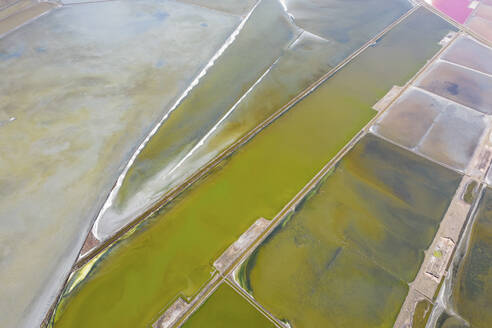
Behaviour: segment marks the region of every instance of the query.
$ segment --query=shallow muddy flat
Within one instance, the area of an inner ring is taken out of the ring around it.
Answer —
[[[483,115],[459,106],[452,105],[445,108],[443,112],[437,118],[418,148],[419,152],[442,163],[461,170],[465,170],[468,165],[478,146],[487,124]]]
[[[228,113],[248,90],[253,86],[301,33],[299,29],[291,23],[278,0],[262,0],[255,8],[232,42],[208,69],[205,75],[197,81],[198,83],[172,112],[157,132],[145,146],[127,173],[112,205],[97,223],[93,231],[95,236],[101,240],[109,237],[140,214],[164,192],[190,174],[188,159],[202,143],[210,141],[204,139]],[[198,166],[203,165],[206,160],[198,157]],[[208,159],[207,154],[203,154]]]
[[[477,8],[474,14],[477,16],[487,20],[492,21],[492,2],[491,4],[487,4],[483,2],[477,7]]]
[[[372,129],[376,133],[416,152],[446,165],[462,171],[466,169],[477,147],[486,128],[486,120],[485,115],[417,88],[410,88],[397,100],[379,120]]]
[[[182,327],[185,328],[228,328],[232,327],[243,328],[256,327],[260,328],[277,327],[256,309],[245,299],[241,296],[228,285],[223,282],[212,295],[186,322]]]
[[[461,179],[461,175],[372,135],[367,135],[338,163],[336,167],[314,191],[308,195],[291,216],[287,217],[241,266],[238,277],[241,284],[257,301],[278,318],[285,320],[293,327],[392,327],[407,292],[407,284],[413,280],[423,259],[424,251],[432,241],[441,220]]]
[[[456,63],[492,75],[492,62],[490,59],[492,56],[492,49],[476,41],[470,37],[460,36],[441,57],[442,59]]]
[[[439,99],[415,88],[410,88],[383,114],[373,128],[375,132],[405,147],[413,149],[418,146],[422,138],[431,127],[434,121],[441,112],[445,106]]]
[[[166,192],[183,181],[232,143],[262,122],[371,38],[411,8],[408,1],[379,0],[367,1],[362,6],[360,2],[348,4],[344,1],[334,1],[328,6],[333,20],[323,16],[322,20],[338,27],[329,29],[321,36],[311,33],[309,28],[300,24],[308,30],[301,30],[288,15],[297,13],[299,4],[305,7],[305,3],[288,2],[284,8],[277,0],[263,0],[254,10],[235,40],[179,106],[168,120],[164,123],[139,156],[125,178],[111,206],[92,230],[97,238],[106,239],[141,213]],[[321,19],[319,10],[327,6],[317,4],[302,15]],[[375,20],[363,19],[371,13],[381,19]],[[340,34],[350,28],[350,32],[340,41]]]
[[[217,50],[239,22],[237,17],[169,1],[133,1],[129,0],[75,5],[59,8],[0,39],[0,70],[6,78],[0,79],[0,169],[3,173],[0,179],[0,252],[2,259],[0,263],[0,327],[34,327],[39,323],[53,300],[70,268],[97,213],[128,158],[177,94],[187,86],[197,72]]]
[[[235,153],[207,176],[136,229],[135,233],[124,236],[99,259],[85,278],[70,286],[57,308],[54,327],[78,327],[115,325],[146,326],[155,321],[167,305],[180,293],[186,296],[193,296],[210,277],[211,263],[255,221],[261,217],[272,218],[375,114],[371,107],[396,84],[403,85],[439,48],[438,43],[449,31],[450,25],[424,9],[419,9],[378,42],[352,61]]]
[[[492,20],[483,18],[483,17],[478,16],[474,16],[469,19],[466,24],[470,29],[486,40],[490,42],[492,42]]]
[[[53,10],[56,6],[56,2],[38,2],[33,0],[31,1],[25,1],[26,6],[22,6],[22,4],[15,4],[5,9],[0,11],[0,38],[11,32],[43,15],[47,14],[49,11]]]
[[[484,74],[442,61],[437,61],[432,66],[420,80],[416,85],[428,91],[479,111],[486,114],[492,114],[492,77]]]

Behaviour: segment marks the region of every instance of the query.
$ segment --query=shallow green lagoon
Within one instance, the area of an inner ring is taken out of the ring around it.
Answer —
[[[188,320],[183,326],[183,328],[232,328],[251,328],[249,327],[262,328],[275,327],[275,325],[255,308],[245,299],[236,292],[228,285],[223,282],[212,295]]]
[[[407,0],[389,0],[353,1],[349,4],[342,0],[332,0],[329,7],[317,4],[301,15],[320,19],[320,9],[325,8],[323,20],[338,27],[325,32],[324,38],[298,28],[288,17],[284,9],[277,0],[262,0],[254,10],[235,40],[217,60],[207,73],[159,129],[139,155],[125,178],[112,205],[95,226],[95,236],[103,239],[110,236],[138,215],[164,193],[184,180],[232,143],[262,122],[371,38],[411,8]],[[294,11],[298,12],[297,4],[293,3]],[[367,17],[377,15],[377,20]],[[349,34],[340,31],[350,29]],[[327,15],[336,15],[336,20]]]
[[[403,149],[373,135],[367,135],[339,162],[334,172],[303,202],[292,216],[287,218],[255,251],[239,271],[239,281],[257,300],[277,317],[287,321],[294,327],[392,327],[407,292],[407,283],[413,280],[423,259],[424,251],[429,245],[461,179],[461,175]]]
[[[150,0],[122,0],[118,1],[76,1],[80,4],[60,7],[0,38],[0,222],[0,327],[37,327],[62,286],[84,242],[86,235],[129,157],[163,114],[175,95],[184,91],[195,74],[206,63],[241,21],[237,17],[174,1]],[[38,1],[16,1],[16,5],[33,4],[16,18],[51,5],[47,3],[35,5]]]
[[[132,327],[147,326],[156,320],[162,310],[181,292],[190,297],[209,279],[213,261],[259,217],[272,218],[376,113],[370,107],[395,84],[402,84],[418,70],[439,47],[437,43],[451,26],[421,9],[415,13],[385,37],[354,60],[238,151],[207,177],[193,186],[179,198],[138,228],[137,232],[113,246],[99,261],[86,279],[69,293],[65,294],[56,316],[55,327]],[[400,60],[407,61],[402,67]]]
[[[261,0],[244,23],[230,45],[224,49],[222,54],[198,81],[198,86],[194,87],[165,121],[163,125],[141,152],[127,174],[111,208],[97,225],[96,237],[106,239],[138,215],[155,200],[156,192],[167,186],[167,181],[171,180],[176,167],[193,149],[200,141],[241,97],[265,72],[285,50],[301,33],[300,29],[293,25],[278,0]],[[151,177],[156,180],[152,185]]]
[[[469,248],[463,261],[458,269],[457,280],[454,286],[452,299],[458,314],[470,323],[473,328],[487,328],[492,326],[492,313],[489,311],[492,303],[492,189],[488,188],[481,202],[472,230]]]

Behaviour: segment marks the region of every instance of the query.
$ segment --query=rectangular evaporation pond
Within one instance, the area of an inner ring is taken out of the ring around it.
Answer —
[[[424,250],[428,248],[461,179],[461,175],[369,133],[338,164],[336,168],[304,201],[291,216],[286,218],[240,267],[238,277],[241,285],[252,294],[256,300],[276,317],[288,321],[291,327],[335,327],[339,328],[366,327],[392,327],[408,290],[407,284],[413,280],[424,257]]]
[[[461,171],[465,170],[478,144],[486,126],[485,115],[440,97],[416,88],[411,88],[382,116],[380,120],[372,129],[376,133],[397,143]]]
[[[441,57],[442,59],[475,69],[482,72],[492,75],[492,49],[480,43],[469,37],[464,36],[460,36],[445,52]]]
[[[468,20],[466,25],[473,31],[490,42],[492,42],[492,20],[487,19],[477,16],[473,16],[475,17],[472,17]]]
[[[464,23],[473,10],[473,9],[469,7],[471,0],[430,0],[431,4],[437,9],[450,17],[456,21],[462,24]],[[429,2],[428,0],[425,1]]]
[[[182,328],[215,328],[222,327],[227,328],[231,327],[238,328],[272,328],[276,327],[271,321],[249,303],[246,299],[241,296],[228,285],[223,282],[218,288],[185,323]]]
[[[492,21],[492,2],[489,4],[484,3],[486,2],[480,2],[474,14],[474,15],[490,21]]]
[[[436,16],[421,8],[393,29],[373,47],[369,48],[238,151],[219,167],[142,225],[131,235],[121,239],[100,259],[80,285],[64,295],[56,313],[55,327],[72,327],[135,326],[151,324],[179,293],[190,296],[197,292],[210,277],[211,263],[259,217],[273,218],[299,191],[376,113],[370,108],[396,84],[404,84],[439,48],[438,43],[449,31],[450,25]]]
[[[475,151],[486,127],[485,115],[450,102],[444,109],[435,121],[433,125],[418,147],[418,152],[428,156],[440,162],[462,171],[465,170]]]
[[[492,189],[487,188],[479,207],[474,225],[472,229],[470,243],[465,257],[460,265],[453,290],[453,294],[452,298],[458,314],[470,323],[473,328],[487,328],[492,327],[492,313],[490,310],[492,302]]]
[[[492,77],[464,68],[446,62],[440,61],[432,66],[423,78],[419,79],[418,86],[431,92],[454,101],[461,104],[472,108],[486,114],[492,114]]]
[[[432,125],[435,119],[440,113],[442,108],[437,98],[431,96],[425,92],[415,88],[410,88],[385,112],[371,130],[382,136],[391,140],[405,147],[412,149],[416,147]]]

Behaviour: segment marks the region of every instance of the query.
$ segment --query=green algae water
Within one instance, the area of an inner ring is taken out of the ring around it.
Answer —
[[[245,21],[235,37],[213,64],[199,80],[197,86],[192,89],[165,121],[163,125],[147,144],[129,170],[114,201],[115,208],[105,214],[108,218],[99,222],[97,235],[106,238],[110,236],[125,224],[129,222],[155,200],[155,192],[167,187],[164,182],[172,180],[174,169],[226,113],[241,97],[268,69],[293,41],[301,34],[301,30],[291,23],[278,0],[261,0]],[[133,204],[127,204],[133,196]],[[151,180],[152,176],[155,180],[153,186]]]
[[[156,198],[178,184],[235,141],[262,122],[371,38],[410,9],[412,5],[406,0],[380,0],[364,1],[352,0],[353,4],[348,5],[346,0],[331,1],[329,12],[338,16],[335,24],[332,18],[325,19],[331,26],[336,25],[336,29],[325,31],[323,38],[306,30],[302,31],[290,20],[277,0],[263,0],[254,10],[234,41],[217,60],[214,65],[159,129],[139,155],[125,177],[114,201],[96,226],[95,233],[98,238],[107,238],[153,203]],[[312,7],[308,16],[319,15],[319,11]],[[317,3],[314,7],[326,7]],[[369,19],[375,15],[379,19]],[[350,33],[344,33],[349,27]]]
[[[461,179],[461,175],[372,135],[367,135],[339,162],[334,172],[299,206],[291,217],[286,218],[243,264],[238,277],[243,287],[251,293],[257,301],[278,318],[287,322],[293,327],[392,327],[408,291],[407,284],[413,280],[424,258],[424,250],[428,248]]]
[[[273,328],[276,326],[257,310],[245,299],[224,282],[213,294],[187,321],[182,328],[233,328],[248,328],[252,327],[259,328]]]
[[[458,270],[456,282],[453,289],[452,301],[458,314],[467,321],[475,328],[487,328],[492,326],[492,314],[489,307],[492,303],[492,189],[487,188],[484,196],[480,204],[471,234],[470,244],[466,254]]]
[[[371,47],[365,51],[234,154],[206,177],[194,185],[174,201],[138,227],[134,233],[118,241],[98,259],[85,278],[67,288],[56,310],[53,323],[55,327],[148,327],[178,295],[192,296],[210,279],[213,261],[259,217],[272,218],[376,113],[370,108],[396,84],[404,84],[439,49],[438,42],[452,27],[423,9],[419,9]]]

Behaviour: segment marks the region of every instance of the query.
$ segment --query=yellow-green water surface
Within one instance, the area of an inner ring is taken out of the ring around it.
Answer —
[[[300,14],[300,19],[310,17],[317,22],[322,14],[324,22],[333,27],[324,32],[322,37],[311,33],[309,28],[303,31],[296,27],[297,19],[291,21],[278,0],[263,0],[255,8],[234,41],[216,61],[196,86],[163,124],[138,156],[122,182],[114,201],[96,225],[95,233],[98,238],[106,238],[129,222],[164,193],[181,182],[228,146],[259,124],[339,63],[354,51],[406,12],[412,7],[407,0],[373,0],[369,1],[349,0],[330,0],[329,5],[317,3],[307,12]],[[374,16],[379,19],[369,19]]]
[[[423,9],[419,9],[372,47],[359,56],[225,161],[222,165],[140,226],[135,233],[116,243],[101,257],[85,279],[77,286],[64,294],[56,313],[54,327],[146,327],[156,320],[162,312],[180,293],[191,297],[209,279],[213,261],[259,217],[272,218],[375,114],[371,106],[396,84],[403,84],[439,49],[438,42],[449,30],[450,25]]]
[[[372,135],[367,135],[339,162],[334,172],[303,201],[294,214],[286,218],[243,264],[239,272],[239,281],[263,306],[279,319],[287,321],[293,327],[335,327],[339,328],[366,327],[392,327],[408,291],[407,284],[413,280],[423,260],[425,250],[429,245],[461,179],[461,175]]]
[[[252,327],[257,328],[263,328],[276,327],[273,323],[257,310],[245,299],[224,282],[212,295],[188,320],[183,326],[183,328],[248,328]]]

